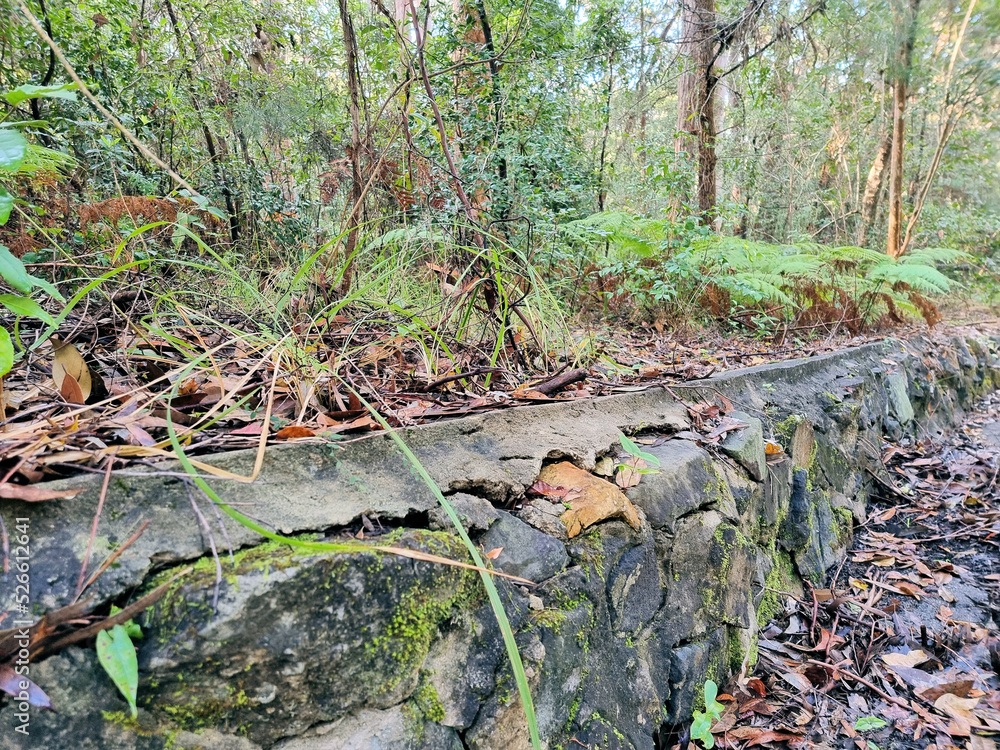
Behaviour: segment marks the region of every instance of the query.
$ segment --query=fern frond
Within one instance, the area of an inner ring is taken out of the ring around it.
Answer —
[[[820,257],[825,263],[834,262],[847,263],[858,266],[875,265],[884,262],[888,256],[879,252],[865,248],[854,246],[841,246],[821,251]]]
[[[885,262],[871,269],[867,277],[874,281],[882,281],[891,286],[900,283],[905,284],[910,288],[925,294],[946,294],[950,289],[951,281],[934,267],[926,265],[904,264],[893,262]]]
[[[899,262],[906,265],[921,264],[927,265],[950,264],[971,260],[971,256],[963,251],[950,248],[922,248],[910,252],[900,258]]]
[[[41,172],[60,173],[67,172],[76,167],[77,161],[67,153],[29,143],[27,147],[26,157],[15,173],[19,175],[28,175]]]

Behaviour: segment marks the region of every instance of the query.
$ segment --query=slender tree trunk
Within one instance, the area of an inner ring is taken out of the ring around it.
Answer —
[[[890,155],[889,205],[887,252],[894,259],[903,253],[903,231],[902,198],[904,173],[905,123],[909,79],[912,69],[912,58],[915,41],[920,0],[905,0],[907,4],[896,20],[901,32],[893,72],[893,128]]]
[[[697,157],[697,202],[704,221],[712,221],[716,198],[715,107],[714,95],[717,82],[712,69],[715,59],[716,10],[714,0],[683,0],[681,53],[686,59],[686,66],[679,81],[677,130],[680,134],[676,148]]]
[[[345,48],[349,98],[349,108],[352,130],[352,140],[350,152],[351,172],[351,191],[348,201],[347,236],[345,253],[346,261],[345,269],[340,285],[340,291],[345,294],[350,290],[354,261],[353,257],[357,244],[359,213],[361,209],[362,195],[361,155],[362,147],[360,121],[360,102],[357,57],[357,43],[353,25],[348,9],[347,0],[338,0],[338,4],[343,38]]]
[[[954,131],[965,112],[964,103],[954,104],[950,101],[950,87],[955,66],[977,0],[970,0],[967,10],[954,46],[944,86],[944,104],[938,119],[942,121],[939,129],[936,147],[926,176],[914,203],[912,214],[907,224],[902,242],[900,255],[907,251],[912,240],[914,228],[922,212],[932,184],[940,165],[943,153]]]
[[[862,199],[860,221],[857,236],[857,244],[862,247],[866,245],[869,233],[874,225],[878,210],[878,206],[884,191],[886,168],[891,148],[892,139],[890,133],[885,133],[880,142],[878,151],[867,176],[864,193]]]
[[[610,134],[611,102],[613,91],[615,49],[609,50],[607,63],[608,67],[606,93],[604,111],[604,121],[599,162],[598,209],[602,213],[605,207],[607,192],[607,187],[605,179],[607,147]]]
[[[240,226],[234,196],[228,181],[224,168],[220,163],[219,152],[216,146],[216,140],[205,118],[195,91],[195,77],[192,71],[192,66],[197,66],[197,51],[193,50],[193,59],[190,65],[184,65],[186,76],[192,88],[189,97],[196,115],[201,125],[214,175],[217,182],[221,185],[221,189],[226,202],[226,208],[229,215],[230,237],[233,242],[238,241]],[[180,26],[173,6],[169,0],[165,0],[165,5],[168,15],[178,46],[178,52],[183,56],[185,52],[185,47]]]
[[[475,7],[483,34],[485,50],[489,57],[488,63],[491,86],[491,101],[494,112],[495,134],[497,145],[495,157],[498,181],[501,186],[501,195],[492,197],[499,207],[497,214],[501,220],[509,217],[511,204],[508,182],[508,167],[503,139],[505,127],[504,123],[503,100],[500,84],[500,67],[496,57],[496,49],[492,29],[487,13],[484,0],[476,0]]]

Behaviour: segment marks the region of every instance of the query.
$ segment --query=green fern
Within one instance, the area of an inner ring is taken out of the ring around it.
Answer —
[[[898,321],[904,316],[925,316],[930,324],[937,313],[929,299],[950,293],[955,283],[936,267],[966,261],[967,254],[947,248],[918,249],[898,260],[876,251],[858,246],[829,247],[810,242],[775,244],[734,237],[712,236],[691,240],[679,248],[667,241],[671,222],[641,218],[625,212],[604,212],[559,227],[560,238],[577,251],[605,250],[597,259],[603,277],[609,274],[620,280],[615,294],[633,298],[644,294],[655,303],[684,304],[683,300],[700,300],[707,290],[717,290],[712,303],[718,314],[726,314],[726,303],[734,311],[776,312],[789,321],[805,314],[811,320],[850,320],[851,327],[864,328],[886,316]]]

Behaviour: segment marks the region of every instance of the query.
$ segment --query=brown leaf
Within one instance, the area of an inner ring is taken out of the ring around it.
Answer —
[[[804,675],[794,672],[781,672],[780,675],[786,682],[804,692],[810,692],[813,686],[811,682]]]
[[[953,720],[947,729],[948,733],[954,736],[968,736],[970,732],[970,726],[973,721],[978,722],[971,712],[979,703],[980,698],[960,698],[952,693],[943,693],[934,703],[934,707],[949,717]]]
[[[623,461],[615,477],[615,482],[620,488],[625,489],[638,485],[641,479],[641,475],[639,470],[647,468],[647,464],[643,459],[633,456]]]
[[[932,685],[928,687],[923,687],[914,691],[917,696],[923,699],[931,702],[935,702],[945,694],[951,694],[961,699],[967,698],[974,685],[973,680],[956,680]]]
[[[748,427],[750,425],[728,417],[724,417],[718,426],[710,432],[706,439],[710,441],[713,441],[726,435],[728,432]]]
[[[135,444],[149,447],[150,446],[156,445],[157,441],[143,428],[136,424],[129,424],[126,428],[131,438]]]
[[[2,664],[0,668],[0,690],[12,696],[19,701],[26,701],[31,705],[46,709],[53,710],[50,699],[43,690],[25,676],[17,674],[11,664]]]
[[[996,742],[993,739],[977,735],[973,735],[969,737],[968,750],[997,750]]]
[[[251,423],[243,427],[231,431],[229,434],[243,436],[259,436],[263,430],[263,424],[259,423]]]
[[[793,741],[800,740],[802,736],[769,730],[763,732],[749,741],[746,746],[748,748],[754,746],[772,742]]]
[[[917,649],[909,651],[905,654],[897,653],[887,653],[882,655],[882,660],[891,667],[915,667],[930,660],[932,657],[922,650]]]
[[[741,705],[738,710],[741,716],[751,712],[763,715],[773,715],[774,711],[772,707],[762,698],[757,698]]]
[[[913,584],[906,582],[897,582],[896,587],[903,593],[914,598],[919,599],[924,593],[921,588]]]
[[[583,470],[571,463],[565,461],[544,467],[539,476],[540,480],[554,487],[561,487],[571,491],[564,500],[572,506],[559,518],[567,526],[567,533],[570,538],[575,537],[585,529],[601,521],[611,518],[622,518],[638,531],[641,525],[638,513],[634,506],[618,487]]]
[[[67,373],[63,375],[62,383],[60,387],[60,394],[68,403],[77,404],[82,404],[86,401],[80,386],[74,377]]]
[[[827,652],[831,648],[839,644],[844,642],[844,639],[834,634],[830,631],[824,628],[821,628],[821,637],[819,643],[811,650],[816,651]]]
[[[50,342],[54,350],[54,359],[52,367],[52,376],[57,388],[66,400],[72,403],[83,404],[91,394],[92,380],[90,369],[76,347],[52,335]],[[65,383],[68,377],[74,382],[69,384]]]
[[[765,697],[767,693],[766,687],[763,681],[759,678],[753,677],[748,680],[747,686],[755,692],[761,697]]]
[[[553,498],[558,501],[566,497],[569,492],[566,488],[560,487],[554,487],[544,481],[538,480],[527,489],[527,494]]]
[[[316,432],[301,425],[288,425],[278,430],[274,438],[281,440],[286,440],[299,438],[314,437]]]
[[[490,560],[496,560],[502,552],[504,548],[502,547],[498,547],[490,550],[484,553],[485,557]]]
[[[5,483],[0,483],[0,498],[19,500],[26,502],[37,502],[60,499],[70,498],[80,493],[83,490],[50,490],[38,485],[17,485]]]

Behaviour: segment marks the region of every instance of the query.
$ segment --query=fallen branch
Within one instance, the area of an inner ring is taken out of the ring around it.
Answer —
[[[550,395],[569,385],[586,379],[589,374],[589,370],[583,368],[579,368],[564,373],[535,386],[531,389],[546,395]]]

